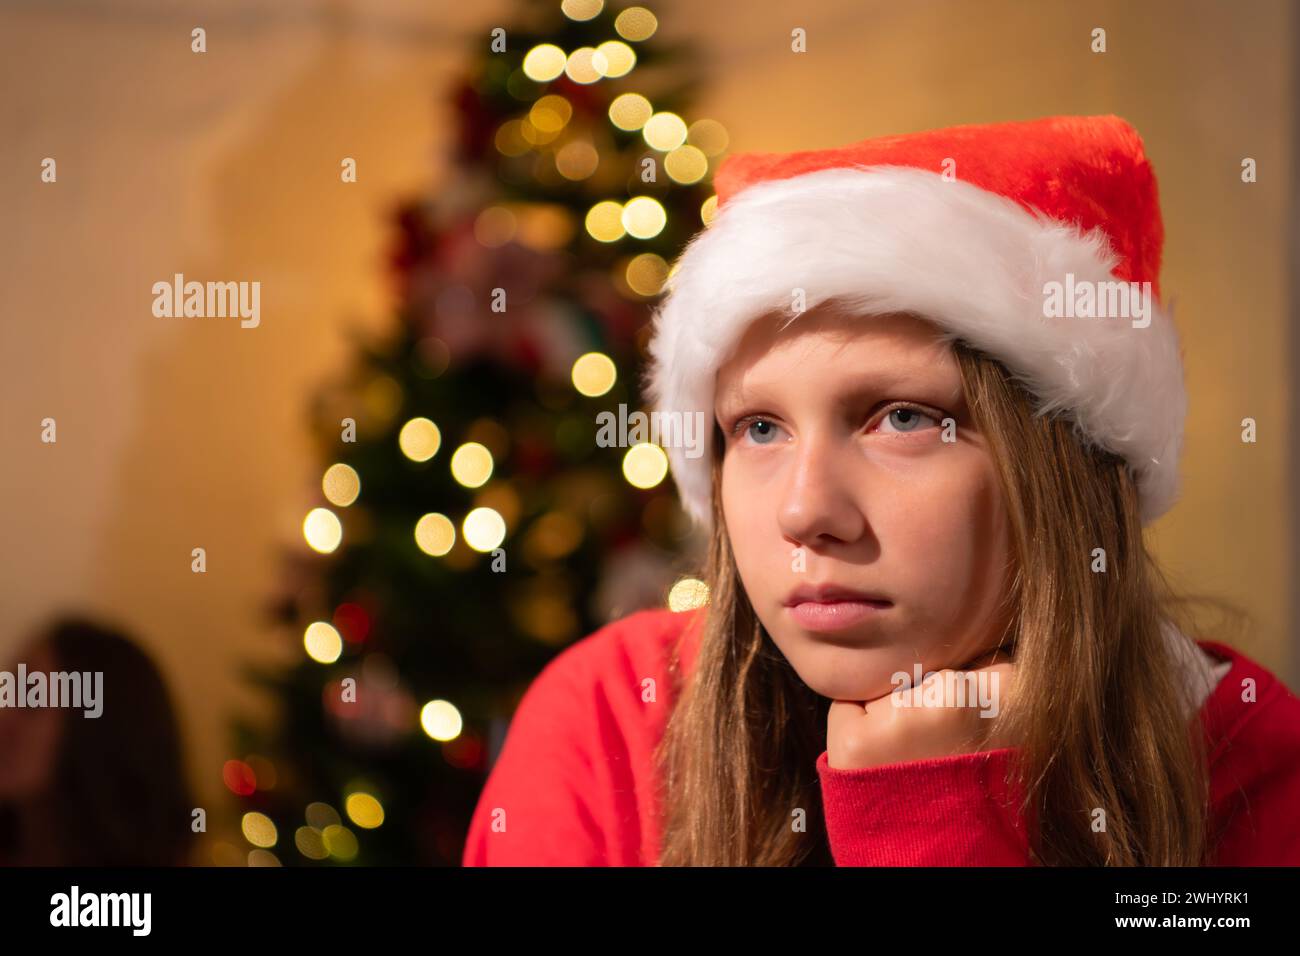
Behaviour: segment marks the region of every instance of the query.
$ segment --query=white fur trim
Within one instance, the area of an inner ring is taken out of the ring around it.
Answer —
[[[1077,227],[1033,214],[1007,197],[926,170],[895,166],[826,169],[749,186],[723,204],[711,226],[694,236],[680,257],[665,300],[655,315],[645,387],[655,411],[684,413],[703,411],[709,430],[702,457],[690,458],[681,446],[666,449],[684,507],[701,526],[709,528],[714,385],[716,374],[753,318],[774,311],[790,311],[793,289],[804,289],[807,308],[837,298],[865,315],[911,310],[937,323],[948,340],[960,338],[1000,359],[1036,397],[1038,413],[1070,412],[1085,438],[1126,458],[1138,478],[1143,522],[1151,522],[1169,509],[1179,494],[1178,462],[1187,403],[1178,336],[1171,318],[1152,295],[1150,325],[1139,329],[1126,318],[1045,318],[1043,286],[1073,273],[1075,281],[1112,282],[1116,258],[1102,229],[1083,236]]]

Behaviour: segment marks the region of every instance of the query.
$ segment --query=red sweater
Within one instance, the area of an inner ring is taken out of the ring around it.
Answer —
[[[463,859],[464,865],[654,865],[661,832],[652,755],[674,703],[668,665],[672,642],[682,636],[682,670],[689,674],[700,630],[684,626],[702,610],[682,614],[652,609],[613,622],[563,651],[545,667],[522,698],[472,819]],[[825,750],[816,761],[830,847],[837,865],[1029,865],[1024,826],[1013,814],[1003,780],[1009,748],[853,770],[830,769]],[[1211,862],[1221,866],[1300,865],[1300,701],[1266,669],[1227,646],[1201,640],[1200,648],[1232,667],[1200,708],[1200,717],[1210,742],[1212,825],[1222,836]],[[657,701],[643,702],[643,680],[654,678]],[[1242,701],[1246,679],[1254,680],[1256,700]]]

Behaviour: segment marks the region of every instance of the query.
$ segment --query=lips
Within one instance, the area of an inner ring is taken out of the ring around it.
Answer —
[[[806,585],[795,589],[784,602],[788,612],[799,625],[810,631],[828,632],[846,629],[870,619],[892,606],[892,601],[880,595],[833,585]]]
[[[822,585],[802,585],[791,592],[784,602],[785,606],[792,607],[807,603],[830,604],[844,602],[860,602],[885,607],[892,605],[892,601],[878,594],[828,584]]]

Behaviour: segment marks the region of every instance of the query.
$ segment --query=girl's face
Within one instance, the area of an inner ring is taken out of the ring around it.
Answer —
[[[1005,511],[989,450],[970,419],[955,357],[934,326],[907,315],[860,317],[826,305],[806,312],[779,332],[780,319],[752,323],[736,353],[718,372],[715,414],[726,440],[722,469],[722,509],[741,581],[762,625],[805,683],[818,694],[835,699],[866,701],[893,691],[892,674],[963,666],[998,643],[1008,623],[1000,607],[1007,586],[1010,549]],[[824,588],[839,588],[873,600],[850,602]]]

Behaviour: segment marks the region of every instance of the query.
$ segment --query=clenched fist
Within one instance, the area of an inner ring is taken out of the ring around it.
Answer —
[[[856,769],[1001,748],[1011,744],[992,733],[995,722],[991,712],[1000,713],[1006,705],[1015,667],[1012,661],[979,665],[994,658],[988,653],[965,672],[947,669],[931,673],[918,686],[899,688],[879,698],[863,702],[833,700],[828,713],[827,746],[829,766],[836,769]]]

